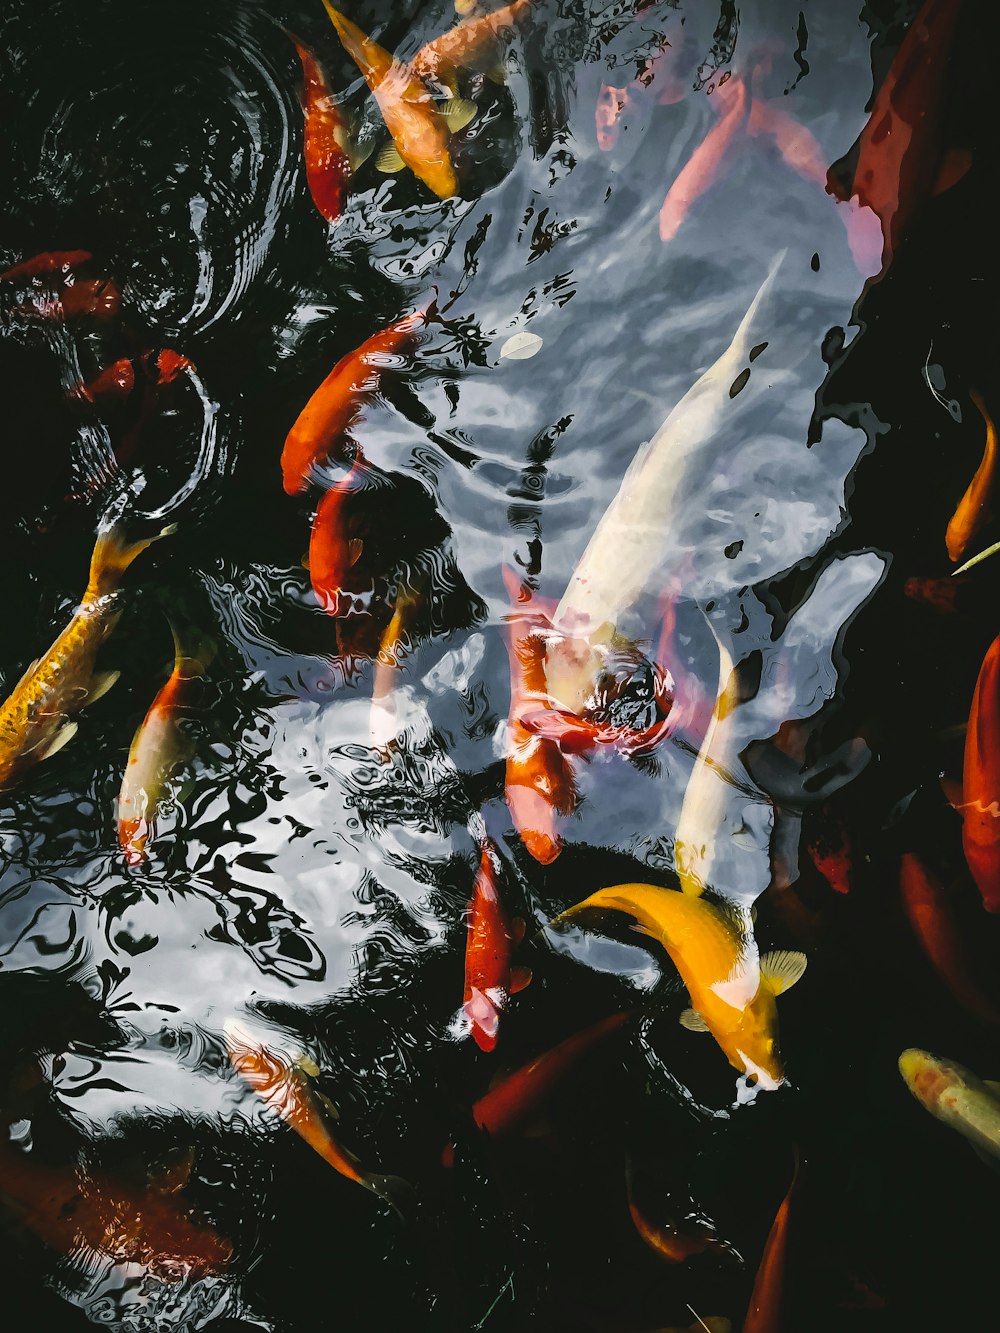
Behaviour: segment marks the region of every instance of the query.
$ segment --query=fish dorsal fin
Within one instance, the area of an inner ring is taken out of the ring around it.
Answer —
[[[478,109],[476,104],[466,99],[453,97],[438,108],[439,113],[452,133],[456,133],[469,124],[475,117]]]
[[[766,980],[775,995],[779,995],[793,986],[802,976],[806,969],[807,961],[805,954],[799,951],[777,950],[765,954],[760,961],[761,976]]]
[[[39,758],[47,759],[63,748],[73,737],[77,732],[78,724],[74,721],[64,724],[46,746]]]
[[[376,170],[384,174],[395,174],[404,169],[405,163],[395,143],[391,141],[380,150],[375,159]]]
[[[113,670],[96,674],[92,678],[91,684],[87,692],[87,704],[94,702],[105,694],[113,687],[120,677],[120,670]]]
[[[707,1033],[709,1030],[707,1023],[702,1014],[692,1008],[688,1008],[682,1012],[679,1019],[680,1025],[690,1031]]]

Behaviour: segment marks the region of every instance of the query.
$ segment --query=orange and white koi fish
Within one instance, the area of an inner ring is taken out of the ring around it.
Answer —
[[[966,735],[963,776],[963,844],[967,863],[988,911],[1000,913],[1000,636],[990,646],[985,656],[975,687]]]
[[[756,1079],[760,1087],[773,1091],[785,1080],[778,1044],[778,1022],[775,998],[797,982],[806,970],[805,955],[785,950],[759,956],[748,909],[721,909],[705,899],[650,885],[633,883],[602,889],[556,917],[550,925],[556,925],[592,909],[615,910],[634,917],[637,930],[657,940],[668,953],[689,992],[692,1008],[681,1016],[681,1024],[692,1031],[708,1031],[736,1070]]]
[[[93,254],[84,250],[43,252],[0,273],[0,281],[49,276],[56,274],[66,275],[75,268],[82,266],[93,261]]]
[[[195,1274],[223,1272],[233,1256],[233,1246],[208,1226],[194,1221],[175,1195],[169,1197],[150,1189],[142,1190],[107,1174],[46,1166],[8,1142],[5,1134],[0,1136],[0,1197],[45,1244],[64,1255],[80,1258],[82,1248],[117,1262],[139,1264],[183,1263]]]
[[[411,63],[413,71],[422,78],[435,78],[450,85],[459,71],[489,71],[496,68],[497,49],[502,35],[516,26],[530,11],[535,0],[514,0],[514,2],[488,13],[466,18],[451,29],[422,47]]]
[[[447,199],[458,194],[458,183],[450,152],[451,128],[449,121],[437,108],[425,83],[409,68],[364,34],[362,30],[331,5],[328,0],[322,1],[346,51],[358,66],[375,98],[394,145],[395,154],[381,154],[378,163],[385,170],[397,170],[395,156],[440,198]],[[467,123],[472,116],[463,108]]]
[[[215,653],[215,645],[199,644],[196,652],[189,653],[182,644],[176,626],[171,622],[175,651],[175,662],[171,675],[157,694],[133,739],[119,795],[118,808],[118,840],[128,865],[143,865],[148,860],[148,844],[155,837],[157,816],[176,771],[191,759],[194,752],[193,740],[183,730],[181,724],[190,714],[192,683],[202,678]]]
[[[986,440],[983,458],[975,474],[948,525],[945,541],[949,558],[956,564],[961,561],[982,529],[992,516],[993,499],[997,483],[998,457],[996,428],[981,396],[974,390],[969,393],[986,424]]]
[[[956,1062],[942,1059],[918,1048],[908,1048],[899,1057],[900,1072],[910,1091],[934,1116],[966,1138],[977,1153],[993,1165],[1000,1156],[1000,1083],[981,1079],[971,1071]]]
[[[307,184],[316,208],[327,221],[332,223],[342,215],[346,198],[358,159],[349,124],[332,95],[320,65],[308,49],[296,41],[295,45],[303,68],[304,84],[304,155]]]
[[[793,1176],[788,1190],[776,1214],[764,1248],[743,1327],[743,1333],[781,1333],[787,1326],[783,1317],[783,1309],[794,1194],[799,1176],[800,1157],[796,1149]]]
[[[333,1123],[339,1118],[336,1110],[324,1095],[310,1081],[320,1073],[315,1064],[303,1058],[291,1060],[264,1045],[240,1023],[230,1020],[224,1024],[224,1039],[232,1066],[250,1088],[321,1157],[345,1178],[364,1187],[399,1210],[412,1191],[407,1182],[398,1177],[370,1172],[363,1167],[358,1158],[340,1143],[333,1132]]]
[[[528,984],[532,975],[527,968],[511,966],[512,950],[524,935],[524,922],[519,919],[509,921],[498,888],[498,857],[488,839],[484,839],[479,867],[475,878],[469,911],[465,963],[465,982],[463,1008],[476,1044],[484,1051],[492,1051],[497,1045],[500,1014],[509,1002],[510,996]]]
[[[102,696],[117,680],[119,672],[95,674],[95,660],[99,647],[112,631],[121,613],[118,603],[118,582],[133,560],[155,541],[175,530],[167,527],[156,537],[127,542],[120,522],[100,530],[91,561],[89,581],[82,601],[72,619],[47,652],[28,668],[0,709],[0,789],[12,784],[33,764],[56,753],[74,735],[78,724],[69,720],[78,711]]]
[[[959,1002],[971,1013],[988,1023],[1000,1026],[1000,1011],[985,993],[977,977],[978,969],[962,937],[958,922],[944,886],[917,855],[908,852],[902,857],[900,869],[900,889],[904,908],[911,925],[928,959]]]
[[[285,491],[289,494],[300,493],[307,488],[313,468],[323,464],[347,431],[358,419],[364,406],[378,387],[382,371],[392,364],[392,358],[411,345],[418,331],[427,322],[425,313],[421,309],[371,336],[357,348],[340,359],[310,398],[292,427],[285,441],[281,459]]]

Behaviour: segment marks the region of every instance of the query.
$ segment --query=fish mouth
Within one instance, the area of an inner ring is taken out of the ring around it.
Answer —
[[[901,1075],[913,1094],[926,1104],[933,1106],[952,1081],[951,1071],[947,1070],[939,1059],[928,1052],[919,1048],[908,1048],[900,1055],[898,1064]]]

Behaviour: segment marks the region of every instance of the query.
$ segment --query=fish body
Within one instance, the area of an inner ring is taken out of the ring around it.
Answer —
[[[793,1219],[793,1201],[799,1175],[799,1157],[796,1151],[793,1176],[790,1186],[776,1214],[769,1233],[757,1273],[742,1333],[781,1333],[787,1326],[783,1314],[791,1223]]]
[[[13,784],[30,765],[52,754],[70,739],[77,726],[67,720],[111,686],[118,675],[95,676],[97,650],[114,628],[120,613],[117,596],[120,579],[130,564],[156,537],[127,543],[121,526],[116,524],[99,532],[92,558],[88,585],[81,603],[67,627],[62,631],[48,651],[28,670],[0,708],[0,790]],[[158,535],[163,536],[174,530],[170,527]]]
[[[805,969],[804,955],[782,951],[760,959],[748,910],[720,910],[707,899],[645,884],[623,884],[596,892],[555,919],[555,924],[589,909],[615,910],[634,917],[638,930],[657,940],[668,953],[689,993],[694,1015],[684,1015],[685,1026],[709,1031],[735,1070],[756,1077],[760,1086],[773,1090],[785,1080],[778,1042],[777,995],[795,983]]]
[[[964,1136],[976,1151],[992,1160],[1000,1159],[1000,1084],[986,1082],[957,1062],[945,1060],[919,1048],[908,1048],[899,1057],[900,1072],[910,1091],[932,1115]]]
[[[739,1260],[739,1256],[719,1235],[713,1223],[699,1212],[691,1212],[683,1217],[673,1214],[655,1222],[649,1218],[637,1202],[633,1185],[633,1172],[631,1159],[626,1160],[626,1187],[629,1212],[637,1232],[648,1247],[666,1261],[673,1264],[681,1264],[709,1250],[721,1251]]]
[[[460,70],[470,71],[487,70],[495,66],[498,43],[503,33],[511,29],[528,15],[534,0],[514,0],[514,2],[494,11],[465,19],[443,34],[422,47],[411,63],[412,70],[422,78],[436,78],[449,84]]]
[[[992,516],[993,496],[996,488],[998,456],[996,427],[980,395],[973,390],[970,395],[984,420],[986,428],[986,439],[983,457],[946,530],[946,546],[949,557],[954,564],[960,562],[983,527]]]
[[[426,320],[423,311],[418,311],[374,334],[357,348],[340,359],[310,398],[286,437],[281,459],[285,491],[291,495],[306,490],[313,467],[324,463],[341,437],[359,417],[363,407],[377,389],[386,360],[410,346],[418,330]]]
[[[366,605],[357,570],[352,578],[351,572],[360,561],[364,547],[363,520],[358,516],[355,498],[367,483],[362,462],[357,459],[347,474],[325,492],[320,500],[311,529],[308,562],[312,588],[322,608],[331,615],[338,616],[360,613]]]
[[[177,769],[191,758],[195,746],[179,725],[190,713],[192,683],[202,678],[215,650],[203,647],[199,655],[186,653],[174,627],[175,663],[170,676],[157,694],[133,739],[119,795],[118,812],[118,841],[129,865],[143,865],[148,859],[148,843],[155,836],[157,813],[168,792],[170,782]]]
[[[724,104],[725,108],[673,182],[662,204],[659,216],[660,239],[665,242],[672,240],[683,224],[693,203],[707,191],[716,179],[724,156],[747,117],[748,92],[745,81],[734,76],[717,89],[713,102]]]
[[[331,94],[322,70],[312,53],[296,41],[296,48],[303,68],[304,86],[304,156],[308,188],[317,209],[328,222],[333,222],[341,216],[353,174],[350,127]]]
[[[975,687],[966,735],[963,777],[963,844],[967,863],[979,889],[986,910],[1000,913],[1000,636],[990,646],[985,656]]]
[[[450,132],[447,121],[436,109],[427,87],[413,71],[364,34],[362,30],[325,0],[324,5],[346,51],[357,64],[377,102],[386,126],[404,164],[440,198],[450,198],[458,193],[458,184],[450,153]]]
[[[55,274],[66,275],[76,268],[93,261],[93,254],[84,250],[48,252],[42,253],[9,268],[0,274],[0,281],[50,276]]]
[[[468,929],[465,960],[465,980],[463,1008],[476,1044],[484,1051],[492,1051],[497,1043],[500,1015],[512,994],[526,983],[530,973],[512,967],[512,952],[518,936],[523,934],[523,922],[515,923],[509,920],[498,889],[498,857],[488,840],[484,840],[468,914]]]

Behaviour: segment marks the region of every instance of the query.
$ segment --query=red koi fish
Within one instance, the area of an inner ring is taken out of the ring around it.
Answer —
[[[0,1193],[22,1222],[49,1247],[67,1256],[78,1256],[83,1247],[116,1263],[155,1264],[170,1262],[186,1265],[196,1274],[218,1273],[225,1269],[233,1255],[233,1246],[208,1226],[194,1221],[175,1195],[165,1196],[152,1190],[142,1190],[104,1173],[79,1174],[75,1169],[60,1169],[42,1164],[12,1145],[0,1135]]]
[[[992,516],[994,495],[996,488],[998,464],[997,434],[995,426],[981,396],[972,389],[970,396],[984,420],[986,428],[986,439],[983,458],[969,486],[958,505],[946,531],[946,546],[950,560],[957,564],[967,552],[971,544]]]
[[[963,778],[963,841],[966,860],[988,911],[1000,913],[1000,636],[988,648],[976,683],[966,736]]]
[[[747,86],[741,78],[735,76],[719,85],[712,100],[715,110],[720,104],[724,108],[718,122],[710,129],[673,182],[660,209],[659,228],[661,240],[670,241],[680,229],[692,205],[715,182],[723,157],[746,119],[748,96]]]
[[[238,1074],[313,1150],[345,1178],[364,1187],[399,1210],[411,1192],[409,1184],[398,1177],[370,1172],[363,1168],[358,1158],[341,1144],[334,1135],[332,1125],[339,1118],[336,1109],[309,1080],[319,1073],[318,1067],[305,1060],[290,1061],[259,1043],[256,1038],[238,1023],[229,1021],[224,1026],[224,1038],[231,1063]]]
[[[509,922],[497,886],[497,854],[487,839],[483,841],[480,865],[475,878],[469,911],[465,964],[465,988],[463,1008],[476,1043],[483,1051],[493,1051],[497,1043],[500,1014],[512,995],[527,985],[531,978],[530,969],[511,966],[512,950],[524,935],[525,923],[519,918]]]
[[[966,946],[945,888],[915,854],[907,853],[902,857],[900,869],[900,888],[904,908],[916,936],[930,962],[959,1002],[971,1013],[988,1023],[1000,1026],[1000,1012],[984,993],[977,979],[977,967]]]
[[[963,6],[960,0],[926,0],[911,25],[876,96],[872,111],[857,143],[857,162],[849,189],[838,180],[838,163],[829,170],[827,190],[842,200],[855,197],[879,219],[883,236],[883,270],[887,267],[917,209],[929,195],[956,182],[970,165],[967,155],[947,156],[943,153],[941,113],[946,94],[955,33]]]
[[[56,298],[43,297],[42,292],[36,293],[36,299],[18,307],[18,313],[25,317],[74,320],[89,317],[102,321],[111,320],[119,314],[121,306],[121,289],[115,280],[107,277],[63,284]]]
[[[286,437],[281,459],[285,491],[291,495],[306,490],[313,467],[322,465],[345,433],[358,419],[364,406],[378,387],[382,371],[387,367],[389,358],[412,345],[418,329],[426,323],[426,311],[420,310],[368,338],[361,346],[341,358],[308,401]]]
[[[959,614],[963,608],[962,604],[969,587],[969,580],[963,576],[953,577],[929,578],[912,577],[906,580],[903,588],[904,596],[915,601],[922,602],[934,611],[943,614]]]
[[[800,1163],[799,1153],[796,1148],[792,1181],[775,1217],[762,1255],[743,1328],[743,1333],[781,1333],[785,1325],[782,1315],[792,1212],[793,1195],[797,1185]]]
[[[84,250],[47,252],[37,255],[0,273],[0,281],[49,276],[56,274],[66,275],[73,269],[92,262],[94,255]]]
[[[815,831],[808,844],[808,853],[815,867],[834,891],[843,894],[850,893],[854,872],[854,856],[851,835],[844,821],[832,808],[827,806],[815,813],[814,820],[819,820],[819,828]]]
[[[121,358],[103,369],[80,389],[81,395],[93,403],[127,397],[134,391],[137,380],[137,365],[141,375],[157,387],[172,383],[183,373],[194,368],[189,359],[169,349],[163,349],[157,354],[148,351],[137,362],[130,358]]]
[[[350,127],[332,95],[321,68],[312,53],[304,45],[294,42],[304,71],[304,157],[308,187],[316,208],[327,221],[332,223],[341,216],[355,167]]]
[[[310,538],[308,565],[313,590],[322,608],[331,615],[340,616],[367,611],[365,595],[368,590],[360,587],[358,577],[351,578],[350,572],[360,561],[364,547],[365,526],[354,502],[357,495],[368,484],[364,462],[359,458],[354,463],[348,473],[322,496],[314,518]]]

